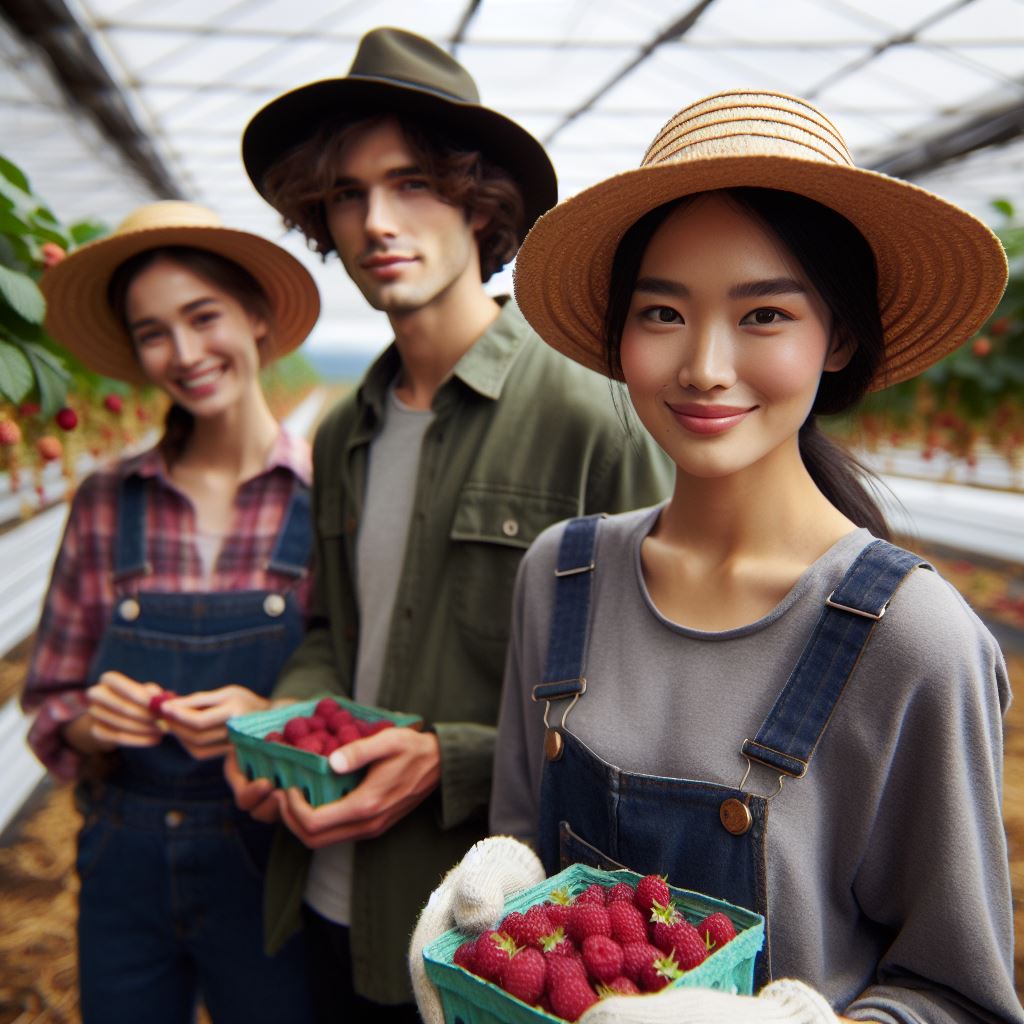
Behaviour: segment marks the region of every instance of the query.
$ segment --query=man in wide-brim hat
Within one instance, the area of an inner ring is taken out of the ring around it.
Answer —
[[[370,305],[388,315],[395,340],[319,427],[314,454],[314,511],[319,544],[313,626],[281,679],[275,696],[301,698],[333,693],[423,717],[426,730],[389,729],[331,754],[334,771],[369,770],[364,782],[343,799],[314,810],[297,791],[269,794],[269,785],[231,774],[240,804],[265,816],[279,815],[301,845],[282,832],[268,878],[268,938],[275,945],[294,925],[301,905],[313,960],[314,998],[324,1021],[365,1012],[377,1020],[418,1020],[404,956],[416,915],[441,874],[486,832],[492,757],[514,577],[523,551],[543,528],[567,516],[637,507],[668,494],[668,466],[652,446],[628,438],[604,381],[541,343],[510,299],[488,296],[483,283],[512,258],[530,226],[557,198],[554,172],[541,145],[516,123],[482,105],[467,70],[431,42],[399,29],[379,28],[363,37],[347,76],[304,86],[273,101],[253,118],[242,139],[245,165],[258,191],[325,257],[335,253]]]

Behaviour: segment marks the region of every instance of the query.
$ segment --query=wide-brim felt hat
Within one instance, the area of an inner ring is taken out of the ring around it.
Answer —
[[[540,336],[565,355],[605,375],[609,373],[604,342],[604,323],[614,254],[625,232],[644,214],[671,200],[700,192],[737,187],[761,187],[801,194],[840,213],[859,229],[873,250],[878,272],[878,298],[885,339],[885,359],[870,387],[874,390],[913,377],[970,338],[990,317],[1005,289],[1008,270],[1003,244],[984,223],[955,205],[913,184],[855,166],[840,132],[827,117],[806,101],[775,92],[736,90],[714,94],[683,109],[663,126],[637,169],[618,174],[563,201],[535,224],[517,255],[514,290],[520,309]]]
[[[167,246],[186,246],[215,253],[236,263],[250,273],[265,293],[273,320],[269,334],[260,345],[263,366],[301,345],[320,316],[320,295],[314,279],[300,261],[278,245],[258,235],[224,226],[214,211],[188,202],[169,200],[146,205],[133,211],[111,234],[71,252],[62,261],[44,272],[40,284],[47,301],[46,327],[52,336],[87,366],[102,375],[140,385],[147,383],[127,330],[108,302],[108,289],[115,270],[129,258],[146,251]]]
[[[478,88],[466,69],[433,42],[401,29],[383,26],[367,33],[361,40],[347,76],[313,82],[282,95],[263,107],[248,124],[242,138],[242,157],[247,172],[258,192],[268,199],[263,183],[270,167],[297,146],[311,138],[325,123],[354,121],[391,114],[404,114],[427,120],[513,175],[523,196],[525,209],[524,233],[537,217],[557,203],[556,174],[542,145],[517,123],[480,103]]]

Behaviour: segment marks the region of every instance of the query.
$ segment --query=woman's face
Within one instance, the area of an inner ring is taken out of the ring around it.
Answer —
[[[794,259],[762,225],[721,193],[708,193],[673,211],[655,233],[644,254],[621,340],[621,364],[632,402],[646,428],[684,474],[707,478],[731,476],[788,446],[798,458],[797,433],[810,411],[823,369],[840,369],[848,359],[843,352],[830,352],[831,314]]]
[[[162,259],[141,270],[128,288],[126,299],[126,319],[141,367],[148,378],[197,418],[218,416],[238,404],[254,388],[259,388],[258,374],[260,367],[259,342],[266,332],[266,323],[246,311],[236,298],[177,262]]]

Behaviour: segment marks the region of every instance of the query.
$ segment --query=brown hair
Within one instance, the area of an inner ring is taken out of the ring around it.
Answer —
[[[187,246],[165,246],[137,253],[116,268],[108,284],[107,297],[110,307],[130,335],[127,313],[127,298],[130,287],[139,274],[162,259],[180,265],[234,298],[249,315],[263,321],[267,325],[268,335],[273,329],[273,312],[263,288],[246,269],[228,258],[208,250]],[[193,415],[173,402],[166,413],[163,435],[159,443],[169,465],[182,455],[194,425]]]
[[[297,228],[324,259],[335,248],[327,226],[323,200],[333,186],[341,155],[357,135],[393,116],[420,169],[427,176],[440,199],[463,210],[468,218],[479,213],[486,217],[486,224],[476,232],[480,257],[481,279],[486,281],[512,259],[526,230],[524,204],[520,190],[510,173],[486,159],[484,155],[434,123],[414,122],[403,116],[390,114],[357,121],[329,121],[313,136],[284,155],[269,168],[263,182],[264,192],[290,228]]]

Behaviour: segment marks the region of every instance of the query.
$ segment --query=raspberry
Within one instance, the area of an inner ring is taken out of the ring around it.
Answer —
[[[151,697],[148,704],[150,712],[157,716],[162,716],[162,705],[167,701],[177,696],[174,692],[165,690]]]
[[[360,739],[361,735],[354,725],[348,724],[339,728],[335,734],[337,738],[339,747]]]
[[[662,950],[673,955],[681,970],[688,971],[702,963],[708,956],[708,950],[703,939],[697,929],[687,921],[681,920],[667,927],[662,937],[665,944],[657,943]]]
[[[605,906],[606,902],[606,888],[597,883],[593,883],[575,897],[573,904],[578,905],[585,903],[592,903],[599,906]]]
[[[328,729],[338,735],[343,727],[350,726],[354,726],[354,719],[350,712],[344,709],[337,709],[327,716]]]
[[[568,924],[568,934],[578,945],[582,946],[583,942],[588,936],[595,935],[611,936],[611,925],[607,909],[594,903],[583,903],[574,905],[571,909]]]
[[[310,723],[311,731],[328,731],[328,722],[326,717],[314,713],[313,715],[307,717],[307,721]]]
[[[388,719],[380,719],[372,722],[365,722],[359,719],[357,727],[362,737],[374,735],[386,729],[394,726],[394,723]]]
[[[461,967],[471,972],[474,972],[476,939],[472,939],[464,942],[456,949],[453,955],[453,964]]]
[[[44,242],[40,248],[42,260],[45,269],[49,269],[62,261],[66,255],[66,251],[59,245],[53,242]]]
[[[283,733],[286,740],[290,743],[294,744],[301,738],[308,735],[312,731],[309,723],[307,719],[303,717],[298,717],[289,720],[285,725],[283,729]]]
[[[674,958],[671,954],[658,956],[643,965],[639,971],[638,984],[644,991],[651,992],[658,991],[683,975]]]
[[[523,914],[519,941],[521,945],[526,945],[541,949],[542,940],[554,930],[546,909],[543,904],[538,904],[531,907]]]
[[[540,999],[545,989],[547,974],[547,966],[543,955],[535,948],[527,947],[516,952],[505,966],[501,976],[501,987],[510,994],[528,1004],[533,1005]]]
[[[600,935],[590,935],[582,942],[582,953],[584,964],[591,979],[597,982],[608,982],[620,974],[623,968],[623,948],[611,938]]]
[[[655,946],[664,951],[671,949],[672,941],[669,930],[683,919],[672,903],[663,905],[655,901],[652,905],[649,933],[651,940]]]
[[[544,954],[547,967],[548,981],[548,992],[566,976],[576,976],[586,981],[586,969],[582,961],[573,955]]]
[[[613,903],[621,901],[632,904],[634,900],[635,893],[633,887],[627,882],[619,882],[609,889],[606,896],[606,905],[610,907]]]
[[[549,903],[544,905],[548,918],[551,922],[553,927],[567,929],[571,908],[565,904],[559,903]]]
[[[312,732],[302,736],[293,742],[293,746],[298,749],[317,754],[323,754],[323,739],[325,734],[321,732]]]
[[[74,410],[68,407],[64,407],[58,411],[55,417],[56,422],[60,428],[66,431],[72,431],[77,425],[78,421],[78,417]]]
[[[511,911],[498,923],[498,930],[509,936],[517,945],[521,946],[525,944],[522,938],[521,928],[524,916],[521,912],[515,911]]]
[[[607,996],[620,995],[633,995],[640,994],[640,990],[636,984],[629,978],[621,974],[605,985],[599,986],[598,991],[599,995],[603,998]]]
[[[322,698],[316,705],[312,713],[314,716],[318,716],[327,721],[340,710],[340,706],[336,702],[330,698]]]
[[[641,970],[649,963],[661,957],[661,951],[650,943],[646,942],[629,943],[623,944],[623,974],[635,982],[639,981]]]
[[[103,400],[103,405],[110,413],[119,414],[123,411],[123,400],[121,396],[117,394],[107,394]]]
[[[36,446],[38,452],[44,461],[54,461],[61,458],[63,451],[63,447],[60,441],[55,437],[51,435],[47,435],[38,440]]]
[[[568,1021],[575,1021],[591,1006],[598,1001],[598,996],[587,981],[583,978],[567,976],[550,988],[549,995],[552,1011],[558,1016]]]
[[[544,953],[556,956],[575,956],[576,948],[566,935],[562,927],[558,927],[540,938],[539,947]]]
[[[263,739],[267,742],[273,742],[282,743],[286,742],[283,733],[275,730],[265,735]]]
[[[709,951],[716,950],[736,936],[735,928],[729,917],[721,912],[716,912],[704,918],[696,927]]]
[[[611,937],[621,944],[625,944],[629,942],[646,942],[648,938],[647,927],[643,915],[631,902],[627,903],[623,900],[615,900],[607,906],[611,928]]]
[[[14,422],[10,420],[0,420],[0,445],[8,447],[18,445],[22,439],[22,433],[20,427]]]
[[[652,912],[652,904],[656,902],[664,906],[670,903],[670,892],[665,878],[655,874],[650,874],[641,879],[637,884],[634,897],[634,903],[646,916]]]
[[[474,969],[476,974],[486,980],[497,983],[505,966],[509,961],[511,952],[515,947],[513,941],[507,936],[497,931],[492,930],[481,933],[477,940],[474,953]]]

